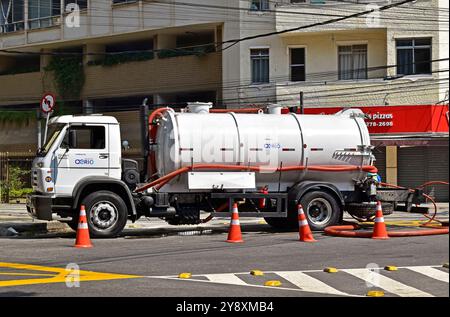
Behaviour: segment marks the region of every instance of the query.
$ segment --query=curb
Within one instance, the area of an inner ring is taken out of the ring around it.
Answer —
[[[130,229],[126,229],[118,236],[131,239],[136,238],[136,239],[141,238],[157,237],[178,235],[181,233],[188,233],[187,235],[191,236],[200,235],[211,235],[215,234],[228,233],[229,229],[229,226],[221,225],[211,225],[207,226],[196,226],[179,228],[175,227],[159,228],[148,228]],[[248,232],[258,232],[262,231],[267,232],[275,232],[269,225],[255,224],[245,224],[245,230],[244,234]]]
[[[58,221],[49,221],[51,222],[46,222],[28,223],[18,222],[0,223],[0,237],[9,236],[27,235],[31,234],[44,233],[63,233],[72,231],[66,224]],[[16,234],[13,234],[15,230]]]
[[[50,238],[58,236],[58,234],[66,234],[75,235],[75,233],[67,224],[57,221],[52,221],[48,222],[28,223],[13,222],[5,223],[0,223],[0,238],[5,237],[28,238],[32,237],[41,238]],[[179,227],[139,228],[127,228],[117,237],[133,239],[170,236],[174,236],[183,234],[185,236],[208,235],[223,233],[228,233],[229,226],[217,224],[217,225],[183,227]],[[266,224],[245,224],[245,232],[272,232],[272,229]]]

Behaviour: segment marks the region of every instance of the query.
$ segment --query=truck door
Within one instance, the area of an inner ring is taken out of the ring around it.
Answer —
[[[55,193],[65,195],[71,195],[74,187],[80,179],[89,176],[109,176],[108,125],[85,124],[81,125],[71,124],[67,130],[63,140],[59,148],[55,153],[55,160],[56,164],[55,171]]]

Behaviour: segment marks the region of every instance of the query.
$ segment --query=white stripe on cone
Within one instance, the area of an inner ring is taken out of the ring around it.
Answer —
[[[88,229],[88,224],[86,223],[79,223],[78,228],[79,229]]]
[[[375,218],[374,222],[377,223],[384,222],[384,217],[378,217],[380,218]]]
[[[80,212],[80,216],[86,216],[86,213],[84,209],[81,209]]]
[[[240,225],[240,224],[239,220],[231,220],[231,225]]]
[[[303,220],[299,221],[299,223],[300,226],[304,226],[308,225],[308,224],[307,220]]]

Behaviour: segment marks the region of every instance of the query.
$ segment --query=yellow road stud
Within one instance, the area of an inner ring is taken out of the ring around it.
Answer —
[[[266,286],[273,287],[278,287],[282,285],[282,284],[280,281],[276,280],[271,280],[266,282],[265,283],[264,285]]]
[[[192,274],[191,276],[191,273],[187,273],[188,272],[184,273],[180,273],[178,277],[182,279],[187,279],[191,278]]]
[[[262,271],[258,270],[252,270],[250,273],[251,275],[256,276],[263,276],[264,274]]]
[[[337,273],[338,271],[338,269],[333,267],[328,267],[324,269],[324,272],[331,273]]]
[[[370,297],[383,297],[385,295],[383,291],[375,290],[373,291],[369,291],[366,295]]]
[[[386,266],[385,265],[384,270],[389,271],[396,271],[399,269],[395,266]]]

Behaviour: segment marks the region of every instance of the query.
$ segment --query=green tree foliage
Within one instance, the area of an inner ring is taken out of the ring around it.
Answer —
[[[1,189],[3,196],[11,198],[19,198],[24,196],[33,190],[29,188],[25,188],[25,178],[29,176],[30,172],[29,170],[25,170],[17,166],[11,166],[8,171],[8,179],[0,182]]]

